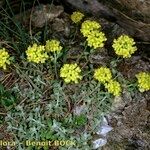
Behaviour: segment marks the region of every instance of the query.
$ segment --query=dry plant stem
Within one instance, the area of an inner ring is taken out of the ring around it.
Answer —
[[[76,24],[75,31],[72,41],[74,41],[78,32],[78,26]]]
[[[40,92],[40,90],[32,81],[28,76],[21,71],[19,67],[14,64],[14,67],[18,69],[21,74],[18,75],[22,75],[20,76],[24,77],[24,79],[30,83],[36,90]]]
[[[96,89],[92,89],[94,90],[92,91],[87,95],[82,97],[80,101],[78,101],[76,105],[78,105],[82,102],[85,97],[90,95],[94,93],[99,87],[100,89],[101,84],[99,82],[98,85],[94,88]]]
[[[68,116],[71,110],[71,105],[69,100],[65,93],[63,93],[64,98],[67,103],[68,107],[68,111],[65,116],[66,118]]]
[[[13,74],[11,73],[10,73],[5,76],[3,82],[2,80],[2,84],[6,83],[4,82],[7,81],[8,78],[9,80],[9,77]],[[7,83],[8,85],[8,82]],[[6,87],[6,86],[5,85],[5,87]]]
[[[79,58],[78,56],[78,60],[77,58],[76,63],[80,63],[79,62],[83,55],[84,56],[85,56],[84,53],[86,50],[88,46],[87,45],[85,40],[84,44],[84,48],[83,52],[80,56]]]
[[[0,112],[0,115],[6,115],[7,113]]]
[[[9,88],[13,88],[11,87],[21,79],[16,79],[10,86]]]
[[[19,104],[20,105],[26,101],[27,99],[28,98],[24,98]]]
[[[56,78],[57,79],[58,79],[57,66],[57,55],[55,51],[54,53],[54,67]]]
[[[14,50],[16,50],[11,46],[8,44],[10,43],[11,45],[11,42],[7,41],[0,41],[0,46],[3,45],[5,45],[10,48]]]
[[[42,104],[46,104],[48,102],[46,101],[41,101],[39,102],[31,103],[30,102],[29,107],[32,106],[39,104],[39,105]]]
[[[85,66],[89,63],[87,60],[81,68],[81,70],[83,70]],[[90,72],[91,72],[91,71],[90,70]]]

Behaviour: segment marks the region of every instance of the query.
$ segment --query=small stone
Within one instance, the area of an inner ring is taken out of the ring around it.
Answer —
[[[76,106],[73,111],[75,115],[81,115],[81,114],[86,108],[86,106],[84,105],[79,105],[81,106]]]
[[[93,149],[96,149],[103,146],[107,143],[107,139],[100,138],[94,141],[93,142]]]
[[[41,28],[47,23],[51,22],[52,21],[63,13],[64,9],[62,6],[48,5],[41,5],[38,7],[36,7],[33,13],[32,18],[32,22],[33,26]]]
[[[59,32],[64,31],[65,27],[65,25],[64,27],[65,23],[63,19],[56,18],[54,21],[53,25],[52,23],[52,27],[55,31]]]
[[[94,51],[91,55],[90,53],[89,59],[90,63],[95,64],[97,64],[106,65],[109,59],[109,56],[107,54],[107,50],[103,48],[102,48],[95,50],[95,53]]]

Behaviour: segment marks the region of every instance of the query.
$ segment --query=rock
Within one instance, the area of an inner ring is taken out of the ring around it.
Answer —
[[[93,149],[96,149],[103,146],[107,143],[107,140],[102,138],[100,138],[94,141],[93,142]]]
[[[104,117],[103,116],[102,122],[100,126],[98,131],[96,133],[101,136],[106,137],[106,136],[108,133],[109,132],[113,129],[112,127],[108,125],[107,119]]]
[[[114,99],[114,103],[113,101],[111,109],[113,111],[118,110],[116,111],[120,111],[125,107],[125,103],[122,97],[118,96],[117,95]]]
[[[121,113],[118,114],[114,112],[109,115],[108,118],[109,125],[113,127],[113,131],[109,132],[107,136],[107,139],[108,143],[101,149],[104,150],[125,150],[129,149],[136,150],[146,150],[150,149],[149,140],[150,142],[150,105],[149,100],[150,100],[148,96],[144,96],[148,98],[147,99],[143,97],[141,100],[138,100],[130,102],[124,106],[124,108]],[[149,95],[150,97],[150,93],[146,93]]]
[[[74,47],[70,48],[70,49],[67,54],[67,59],[79,59],[80,58],[81,59],[82,54],[84,50],[83,49],[81,46],[78,46]]]
[[[52,25],[52,30],[53,30],[58,33],[62,33],[60,34],[65,37],[69,37],[70,33],[70,16],[66,13],[65,12],[63,13],[62,14],[59,18],[55,18]]]
[[[34,9],[32,16],[32,20],[31,18],[33,26],[41,28],[42,27],[47,23],[47,24],[52,21],[63,13],[64,9],[62,6],[49,5],[49,4],[47,5],[40,5],[40,6],[35,8],[35,11]]]
[[[135,76],[135,75],[140,72],[144,71],[145,72],[149,72],[150,70],[150,63],[149,61],[145,61],[139,56],[135,56],[131,57],[132,58],[126,60],[119,64],[118,65],[118,69],[124,76],[125,77],[131,80],[136,77]]]
[[[102,17],[107,19],[118,24],[127,31],[128,31],[129,34],[143,41],[150,41],[150,17],[150,1],[148,0],[116,0],[112,1],[98,0],[75,0],[77,1],[71,0],[64,0],[63,3],[68,4],[74,8],[78,9],[87,13],[93,14],[96,18]]]
[[[99,49],[98,49],[90,54],[89,56],[89,60],[91,64],[95,64],[106,65],[108,62],[110,58],[107,53],[107,50],[105,48],[101,48]]]
[[[106,44],[107,43],[111,44],[111,43],[114,39],[119,37],[120,35],[124,34],[128,34],[128,32],[123,28],[117,24],[113,22],[107,20],[103,18],[98,18],[99,22],[100,23],[102,27],[102,31],[106,34],[107,38]]]
[[[52,25],[53,29],[58,32],[64,31],[65,29],[65,23],[63,19],[56,18],[54,21],[54,23]]]

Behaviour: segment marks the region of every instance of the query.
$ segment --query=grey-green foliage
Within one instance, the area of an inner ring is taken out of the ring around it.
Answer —
[[[19,150],[26,147],[20,142],[24,142],[26,140],[72,140],[76,141],[75,149],[90,149],[91,145],[92,135],[97,129],[101,121],[101,118],[103,114],[108,112],[112,103],[112,99],[111,95],[104,91],[103,86],[95,81],[92,80],[91,82],[86,82],[82,84],[74,85],[67,85],[59,81],[52,81],[51,84],[52,88],[49,99],[44,101],[40,98],[36,101],[32,100],[33,96],[28,96],[26,101],[15,107],[15,109],[9,111],[5,119],[8,124],[7,130],[13,134],[17,142],[18,140],[18,146]],[[73,110],[81,103],[84,104],[84,108],[80,114],[75,114]],[[38,93],[33,93],[32,88],[23,92],[26,94],[30,94],[31,89],[33,95]],[[16,86],[13,90],[19,91],[20,89]],[[90,127],[90,130],[86,127],[87,123]],[[71,110],[69,110],[69,104]],[[63,150],[63,147],[59,148]],[[72,86],[71,88],[68,86]]]

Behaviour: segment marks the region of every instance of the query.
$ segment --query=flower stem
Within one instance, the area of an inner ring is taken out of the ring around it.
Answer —
[[[54,67],[56,78],[57,79],[58,79],[57,66],[57,55],[54,51]]]

